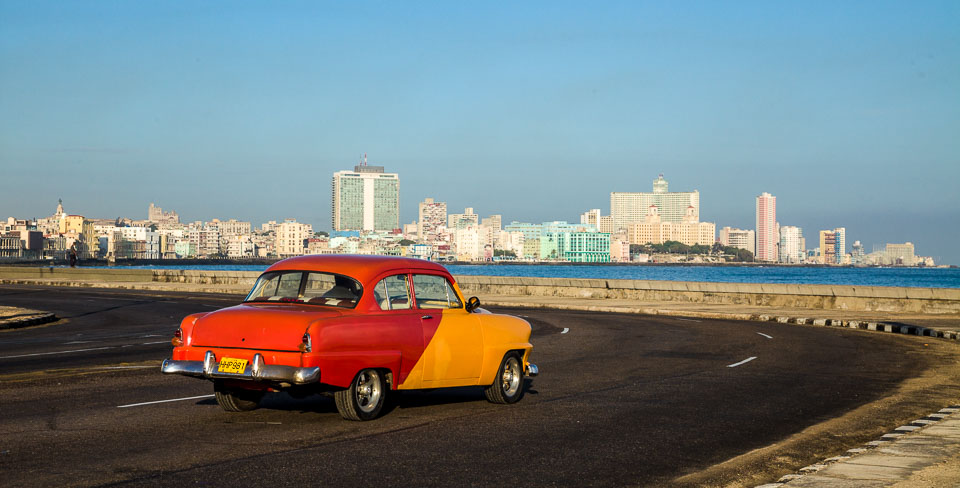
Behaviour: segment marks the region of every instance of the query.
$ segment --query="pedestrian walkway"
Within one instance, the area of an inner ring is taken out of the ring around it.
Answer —
[[[948,487],[952,488],[960,486],[960,408],[954,406],[920,419],[860,448],[852,449],[848,453],[801,469],[800,473],[782,477],[779,482],[761,485],[762,488],[805,488],[809,487],[828,488],[869,487],[925,488]]]

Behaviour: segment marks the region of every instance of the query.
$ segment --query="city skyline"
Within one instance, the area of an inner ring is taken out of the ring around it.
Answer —
[[[417,203],[430,196],[456,210],[473,206],[480,215],[501,214],[505,221],[574,220],[587,209],[606,208],[610,192],[646,192],[654,176],[663,172],[675,190],[701,192],[701,220],[735,228],[754,228],[754,196],[766,191],[778,197],[778,222],[802,228],[810,242],[819,230],[846,227],[849,238],[870,243],[914,241],[920,253],[947,263],[960,264],[959,235],[960,199],[953,182],[960,180],[960,97],[956,96],[960,54],[955,32],[960,10],[953,2],[812,4],[796,11],[756,2],[733,6],[609,5],[603,7],[318,5],[292,3],[284,10],[242,3],[227,12],[210,5],[183,3],[114,5],[78,3],[32,4],[0,1],[0,215],[32,218],[50,215],[49,203],[63,197],[73,213],[108,218],[153,203],[179,212],[183,221],[234,217],[259,223],[291,217],[321,230],[330,227],[329,175],[354,165],[361,154],[403,176],[399,223],[417,220]]]

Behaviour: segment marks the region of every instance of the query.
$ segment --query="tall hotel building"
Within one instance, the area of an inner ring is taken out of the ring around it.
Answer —
[[[332,227],[334,231],[391,231],[399,228],[399,181],[397,173],[385,173],[383,166],[367,166],[365,159],[362,164],[355,166],[354,171],[339,171],[333,174],[332,189]]]
[[[700,212],[699,197],[699,191],[687,192],[668,192],[668,183],[661,174],[653,183],[653,193],[638,193],[616,192],[611,193],[611,214],[614,231],[624,230],[628,228],[630,224],[645,222],[650,206],[656,206],[660,221],[670,223],[683,223],[685,218],[688,214],[688,208],[693,207],[695,214],[699,216]]]
[[[778,236],[776,220],[776,197],[764,191],[760,196],[756,197],[756,252],[755,256],[756,260],[770,262],[777,261],[778,257],[777,252]]]

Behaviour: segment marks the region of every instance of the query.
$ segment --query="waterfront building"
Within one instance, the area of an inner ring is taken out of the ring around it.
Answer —
[[[860,241],[856,240],[852,245],[851,258],[851,264],[855,266],[865,264],[865,258],[866,254],[864,249]]]
[[[525,237],[523,233],[518,231],[511,232],[503,230],[498,233],[496,249],[513,252],[517,258],[524,258],[524,251]]]
[[[806,253],[805,246],[805,240],[803,237],[801,228],[794,226],[781,226],[779,233],[780,238],[779,249],[779,263],[798,264],[803,262]]]
[[[844,264],[845,256],[845,228],[840,227],[833,230],[821,230],[819,233],[819,242],[820,254],[819,263],[824,264]]]
[[[155,206],[153,202],[151,202],[148,209],[148,216],[147,221],[153,223],[179,224],[179,215],[174,211],[164,212],[162,208]]]
[[[902,244],[887,243],[881,255],[881,264],[885,265],[900,266],[913,266],[917,264],[917,259],[914,246],[910,241]]]
[[[279,258],[282,258],[304,255],[305,244],[308,239],[313,237],[313,232],[312,225],[299,223],[294,219],[286,219],[283,223],[279,224],[276,231],[276,252]]]
[[[522,256],[524,259],[535,260],[540,260],[540,238],[526,238],[525,236],[523,244],[523,251]]]
[[[614,231],[626,230],[631,223],[643,222],[651,205],[656,206],[662,222],[682,223],[689,207],[694,207],[696,214],[699,215],[700,203],[699,194],[697,190],[690,192],[668,192],[668,183],[661,174],[653,183],[653,193],[638,193],[616,192],[611,193],[611,216]],[[597,227],[601,227],[598,220]]]
[[[185,230],[185,236],[188,241],[192,243],[198,257],[209,257],[220,254],[222,249],[221,244],[220,234],[218,229],[204,225],[202,221],[195,221],[187,226]]]
[[[466,228],[479,226],[479,216],[474,211],[472,207],[466,207],[463,214],[449,214],[447,224],[447,228],[452,232]]]
[[[683,221],[679,223],[669,222],[663,222],[659,213],[659,208],[655,205],[650,205],[646,216],[643,222],[628,224],[627,239],[630,244],[662,244],[668,241],[675,241],[689,246],[696,245],[712,246],[715,241],[715,223],[699,222],[695,207],[689,206]]]
[[[99,246],[99,242],[96,238],[93,222],[80,215],[64,215],[59,222],[58,234],[67,236],[68,240],[73,241],[70,245],[71,248],[76,250],[78,259],[87,259],[94,258]]]
[[[764,191],[760,196],[756,197],[756,234],[755,257],[757,261],[772,262],[777,261],[777,247],[779,240],[777,236],[776,207],[776,197]]]
[[[720,230],[719,237],[719,241],[722,246],[727,247],[732,247],[746,250],[755,255],[756,246],[755,231],[728,227],[724,227]]]
[[[190,241],[186,239],[182,239],[175,242],[174,247],[177,259],[192,258],[197,256],[197,249],[195,243]]]
[[[23,256],[24,247],[19,234],[6,233],[4,234],[0,234],[0,258],[19,258]]]
[[[561,231],[548,231],[543,233],[540,239],[540,258],[546,260],[556,260],[581,263],[595,263],[610,262],[611,258],[610,249],[610,234],[595,232]]]
[[[383,166],[367,166],[365,158],[362,163],[354,167],[354,171],[339,171],[333,174],[332,189],[332,227],[334,231],[356,230],[361,231],[390,231],[399,228],[399,177],[397,173],[385,173]]]
[[[126,255],[121,257],[135,259],[160,259],[160,237],[158,233],[147,227],[120,227],[116,229],[125,245]]]
[[[458,229],[454,231],[454,236],[456,255],[458,261],[475,261],[481,259],[483,246],[477,227],[469,226],[467,227]]]
[[[441,228],[447,224],[447,207],[445,202],[435,202],[433,198],[425,198],[424,201],[419,203],[418,218],[418,228],[417,235],[419,241],[432,241]]]
[[[256,256],[256,247],[250,234],[231,234],[226,237],[226,255],[230,258],[250,258]]]
[[[610,241],[610,250],[611,262],[630,262],[630,243],[624,240],[616,239]]]

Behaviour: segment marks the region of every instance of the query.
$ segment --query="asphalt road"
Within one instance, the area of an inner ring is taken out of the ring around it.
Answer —
[[[64,320],[49,325],[0,332],[0,479],[5,486],[95,485],[112,484],[146,486],[184,484],[233,487],[269,485],[469,485],[659,485],[772,443],[880,397],[928,366],[918,344],[889,335],[779,324],[543,310],[493,310],[527,317],[534,327],[534,360],[541,372],[518,405],[488,404],[478,387],[395,394],[388,412],[380,419],[364,423],[341,420],[331,399],[320,395],[298,400],[283,394],[269,394],[258,411],[223,413],[212,398],[212,385],[208,381],[159,374],[159,362],[170,354],[169,338],[184,315],[230,305],[240,298],[207,295],[12,286],[0,286],[0,304],[52,311]]]

